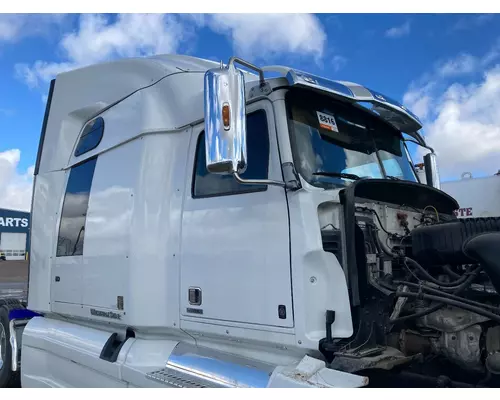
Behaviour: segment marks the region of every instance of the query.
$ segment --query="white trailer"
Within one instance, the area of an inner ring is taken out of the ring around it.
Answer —
[[[472,173],[468,172],[463,172],[460,180],[448,180],[440,182],[440,188],[445,192],[455,198],[459,204],[459,208],[455,211],[455,215],[459,218],[479,218],[500,217],[500,169],[496,174],[489,176],[473,177]],[[420,163],[415,166],[419,178],[424,184],[426,181],[426,175],[424,163]]]
[[[402,105],[371,89],[349,82],[335,81],[286,67],[258,67],[233,57],[226,66],[193,57],[165,55],[99,64],[61,74],[51,83],[35,169],[33,197],[28,302],[0,300],[1,387],[17,377],[23,387],[351,387],[401,385],[473,386],[500,371],[496,344],[500,318],[492,309],[498,306],[496,266],[485,254],[499,238],[492,233],[477,237],[460,235],[443,247],[438,239],[461,227],[452,212],[459,206],[453,198],[434,187],[440,180],[420,184],[401,133],[406,133],[424,147],[420,121]],[[464,254],[455,247],[468,239]],[[279,78],[266,78],[268,72],[279,73]],[[470,285],[479,285],[484,291],[477,293]]]
[[[457,211],[458,218],[495,217],[500,217],[500,172],[492,176],[480,177],[473,177],[471,173],[464,173],[460,180],[446,181],[441,183],[442,190],[454,197],[459,203],[460,207]]]

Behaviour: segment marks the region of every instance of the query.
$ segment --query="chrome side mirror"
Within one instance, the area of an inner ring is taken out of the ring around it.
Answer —
[[[424,164],[426,179],[426,183],[430,186],[440,190],[440,179],[437,164],[437,158],[436,154],[432,152],[425,155],[424,158]]]
[[[226,174],[243,173],[246,169],[247,158],[246,137],[246,119],[245,82],[243,72],[235,68],[231,61],[228,66],[208,70],[205,74],[204,86],[205,130],[205,141],[206,163],[207,170],[211,173],[220,174]]]
[[[245,81],[243,73],[234,66],[236,62],[259,73],[259,84],[262,89],[266,85],[263,70],[239,58],[233,57],[229,61],[228,66],[208,70],[205,74],[204,87],[205,141],[206,167],[209,173],[228,175],[232,174],[238,183],[242,184],[273,185],[296,190],[299,186],[294,179],[289,182],[273,181],[275,180],[244,179],[239,175],[246,171],[247,165],[246,126],[246,110]]]

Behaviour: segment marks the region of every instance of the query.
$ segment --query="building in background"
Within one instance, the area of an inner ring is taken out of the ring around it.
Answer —
[[[26,257],[26,252],[29,247],[30,213],[21,211],[5,209],[0,208],[0,252],[5,255],[6,260],[24,260]]]

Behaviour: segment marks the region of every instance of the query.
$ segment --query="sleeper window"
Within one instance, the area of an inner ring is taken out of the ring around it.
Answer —
[[[203,131],[199,136],[197,144],[192,194],[194,198],[219,196],[260,191],[266,191],[267,185],[257,185],[239,184],[232,175],[221,175],[209,173],[206,168],[205,141],[205,136]],[[266,111],[260,110],[247,115],[247,169],[241,176],[245,179],[268,179],[269,152],[269,138]]]
[[[92,158],[76,166],[72,167],[67,184],[61,217],[57,247],[57,256],[75,256],[83,254],[84,232],[90,192],[96,163],[96,158]]]

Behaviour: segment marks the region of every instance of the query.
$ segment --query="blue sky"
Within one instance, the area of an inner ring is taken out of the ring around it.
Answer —
[[[156,53],[185,53],[205,58],[226,60],[232,55],[242,56],[260,65],[284,64],[334,79],[355,81],[402,101],[424,120],[426,137],[439,153],[443,179],[458,178],[463,171],[472,171],[476,175],[489,175],[500,169],[500,162],[495,163],[500,147],[500,15],[478,14],[406,14],[234,15],[49,15],[0,15],[0,188],[0,207],[29,208],[31,185],[31,167],[35,161],[48,84],[54,74],[65,70],[115,58]]]

